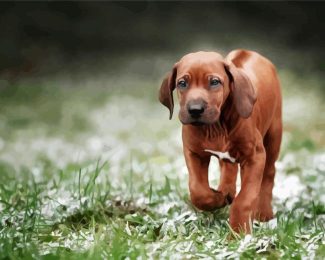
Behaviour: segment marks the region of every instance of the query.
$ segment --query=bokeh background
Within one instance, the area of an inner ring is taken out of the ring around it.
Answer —
[[[324,35],[323,30],[325,22],[323,15],[325,3],[287,2],[265,2],[261,3],[251,2],[242,3],[238,2],[150,2],[81,2],[63,3],[53,1],[44,3],[38,2],[17,3],[13,2],[1,3],[1,70],[4,76],[14,78],[24,73],[41,72],[52,73],[56,70],[61,70],[62,65],[76,65],[83,59],[83,66],[89,70],[94,67],[93,60],[106,60],[110,64],[120,65],[130,60],[132,55],[143,56],[172,55],[179,56],[189,51],[205,48],[227,51],[234,48],[250,48],[266,53],[280,68],[284,66],[299,69],[309,68],[320,72],[324,67]],[[152,75],[151,64],[144,63],[142,67],[145,73]],[[293,52],[300,58],[294,59]]]
[[[319,2],[134,2],[0,2],[0,199],[1,222],[0,249],[14,257],[16,252],[45,255],[62,248],[73,250],[86,249],[97,246],[88,256],[111,257],[113,252],[122,257],[130,254],[157,257],[161,252],[170,257],[185,253],[198,258],[197,252],[213,254],[229,252],[228,256],[238,257],[244,250],[238,241],[227,249],[219,234],[207,231],[207,226],[222,226],[218,232],[228,232],[225,217],[200,215],[189,204],[187,186],[187,171],[182,153],[180,127],[177,117],[169,121],[167,109],[159,104],[157,96],[161,81],[176,61],[186,53],[201,50],[217,51],[225,55],[233,49],[242,48],[254,50],[269,58],[277,66],[283,90],[284,136],[274,194],[275,208],[285,218],[292,209],[297,209],[290,231],[280,226],[268,235],[269,251],[279,256],[305,255],[311,257],[325,252],[324,235],[318,229],[324,228],[325,134],[325,33],[325,3]],[[94,218],[103,225],[105,243],[101,244],[98,233],[89,228]],[[201,230],[192,246],[188,244],[189,240],[179,229],[180,222],[189,233]],[[211,184],[216,186],[218,179],[218,165],[214,160],[211,167]],[[283,248],[273,241],[291,242],[295,247]],[[23,235],[12,223],[30,227]],[[295,237],[298,229],[305,237],[297,242]],[[162,252],[160,238],[169,243]],[[44,232],[35,222],[48,227]],[[13,239],[8,241],[9,234],[19,234]],[[36,244],[32,249],[27,240]],[[184,250],[193,246],[198,250]],[[116,226],[126,231],[118,232]],[[300,221],[301,213],[306,222]],[[133,238],[128,232],[137,233]],[[180,248],[175,251],[176,242]]]
[[[215,50],[225,55],[230,51],[237,48],[251,49],[261,53],[273,61],[280,73],[285,98],[285,112],[286,128],[290,129],[290,121],[304,130],[309,125],[311,142],[323,144],[322,132],[324,125],[322,118],[324,95],[324,74],[325,64],[324,35],[325,19],[323,15],[325,8],[325,3],[281,2],[202,2],[65,2],[55,2],[1,2],[0,15],[1,40],[0,45],[0,72],[1,106],[0,110],[2,117],[0,128],[2,153],[10,146],[9,140],[14,141],[20,138],[25,142],[31,138],[23,136],[29,131],[30,136],[37,132],[38,139],[54,133],[59,133],[81,141],[80,145],[85,146],[85,140],[97,140],[98,152],[92,153],[94,157],[99,156],[105,147],[115,146],[95,133],[104,123],[102,131],[109,133],[110,128],[125,126],[125,132],[130,133],[133,125],[126,126],[129,118],[136,125],[150,130],[152,123],[145,118],[149,116],[156,117],[165,116],[166,110],[157,103],[157,90],[163,77],[177,60],[188,52],[202,50]],[[105,111],[99,126],[89,114],[95,108],[111,104],[107,100],[117,98],[116,111]],[[159,115],[154,115],[150,108],[141,118],[141,125],[132,115],[143,108],[135,102],[149,102]],[[170,127],[171,123],[161,121],[160,129]],[[127,118],[116,113],[126,109]],[[171,128],[176,128],[176,119]],[[11,151],[2,156],[10,156]],[[120,101],[128,98],[132,100]],[[115,114],[116,118],[109,118]],[[90,137],[85,139],[84,134]],[[26,156],[18,156],[22,159]]]

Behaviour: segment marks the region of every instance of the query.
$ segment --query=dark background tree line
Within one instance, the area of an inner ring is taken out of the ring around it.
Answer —
[[[115,56],[121,53],[147,52],[152,53],[158,52],[165,53],[186,50],[191,42],[200,37],[207,39],[212,42],[221,42],[225,45],[236,46],[236,38],[244,36],[250,39],[261,38],[270,45],[280,44],[295,49],[298,53],[307,53],[312,56],[312,65],[314,70],[324,71],[325,67],[324,33],[325,23],[325,3],[318,2],[174,2],[63,2],[49,1],[51,2],[0,2],[0,9],[0,73],[13,71],[18,74],[25,71],[33,71],[40,66],[45,66],[48,62],[48,57],[59,56],[66,62],[98,55]]]

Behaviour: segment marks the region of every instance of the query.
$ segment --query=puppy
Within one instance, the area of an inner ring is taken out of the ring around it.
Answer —
[[[187,54],[176,63],[171,71],[162,82],[159,93],[159,101],[170,110],[170,120],[174,109],[173,92],[176,89],[180,107],[179,116],[182,126],[183,150],[189,174],[189,186],[191,202],[199,209],[209,211],[231,204],[229,221],[233,231],[251,233],[251,220],[267,221],[273,218],[273,213],[271,204],[275,173],[275,162],[279,155],[282,133],[282,101],[280,85],[275,67],[269,60],[256,52],[245,50],[234,50],[224,58],[216,52],[199,52]],[[208,180],[208,169],[211,155],[218,157],[220,166],[221,178],[217,189],[210,188]],[[241,186],[240,191],[236,197],[236,183],[238,168],[240,166]]]

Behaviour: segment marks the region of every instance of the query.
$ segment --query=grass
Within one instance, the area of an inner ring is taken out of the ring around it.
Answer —
[[[163,183],[141,182],[141,175],[135,175],[124,184],[126,189],[112,185],[109,179],[110,166],[99,162],[87,169],[58,172],[51,178],[35,181],[33,174],[28,171],[20,173],[26,180],[19,180],[9,175],[2,175],[1,200],[2,205],[0,250],[2,258],[49,258],[53,257],[72,258],[111,258],[115,259],[144,257],[162,258],[177,257],[182,258],[187,256],[191,258],[220,256],[258,258],[266,257],[271,259],[280,257],[287,258],[297,258],[313,255],[322,258],[324,251],[324,219],[325,209],[324,205],[311,199],[307,201],[305,196],[301,196],[291,210],[279,207],[276,218],[277,226],[273,228],[256,222],[253,236],[239,236],[233,240],[228,239],[230,232],[227,220],[228,208],[211,213],[197,212],[188,202],[186,189],[180,187],[179,181],[166,178]],[[136,187],[131,186],[132,182],[137,183]],[[130,177],[131,172],[124,173]]]
[[[316,258],[321,259],[325,257],[325,189],[323,184],[325,180],[324,125],[320,124],[324,118],[321,95],[316,91],[308,93],[308,100],[300,90],[308,80],[286,71],[280,71],[284,94],[284,105],[285,131],[281,155],[277,167],[277,180],[274,192],[274,206],[277,217],[268,224],[254,222],[254,234],[245,236],[240,234],[229,240],[231,232],[228,222],[229,207],[211,213],[201,212],[192,207],[188,197],[187,174],[181,148],[180,125],[176,118],[168,122],[168,112],[153,99],[159,82],[150,78],[146,81],[126,79],[123,83],[109,80],[101,87],[96,76],[85,83],[80,81],[75,88],[57,87],[63,83],[72,84],[64,79],[48,79],[36,82],[21,81],[5,90],[0,99],[4,105],[0,107],[0,259],[126,259],[156,259],[213,258],[288,259]],[[211,167],[211,185],[218,183],[218,169],[215,160]],[[310,106],[310,114],[297,114],[297,108]],[[88,86],[96,85],[96,91]],[[313,113],[315,107],[319,113]]]

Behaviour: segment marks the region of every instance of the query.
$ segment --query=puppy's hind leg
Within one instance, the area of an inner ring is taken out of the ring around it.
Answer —
[[[263,221],[267,221],[273,218],[272,204],[272,192],[274,184],[275,173],[276,171],[275,167],[275,163],[277,159],[279,154],[282,136],[282,123],[280,118],[272,123],[264,138],[263,144],[265,148],[266,154],[266,162],[260,192],[256,210],[254,215],[256,220]]]

